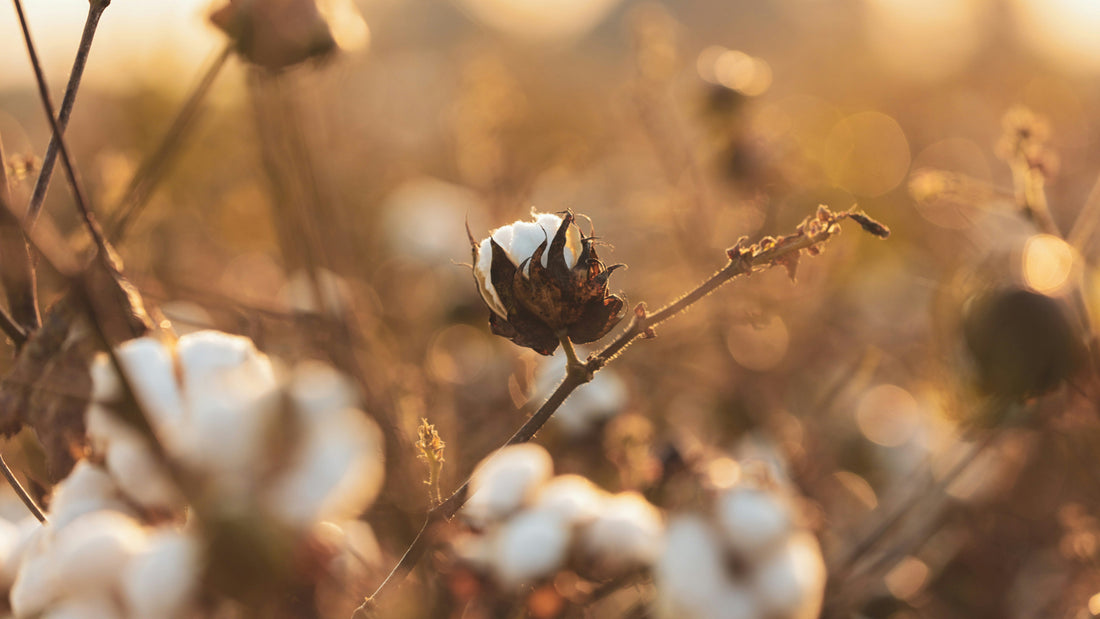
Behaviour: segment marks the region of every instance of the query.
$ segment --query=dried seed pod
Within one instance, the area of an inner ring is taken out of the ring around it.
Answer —
[[[1040,395],[1055,388],[1078,368],[1084,356],[1083,345],[1063,302],[1057,299],[1019,288],[1006,288],[983,293],[970,301],[964,319],[963,330],[966,343],[975,365],[979,387],[988,393],[1014,399]]]
[[[566,212],[562,218],[551,214],[535,214],[535,222],[516,222],[493,231],[490,237],[478,242],[470,235],[474,264],[474,275],[483,299],[492,311],[490,322],[492,332],[545,355],[553,354],[562,335],[577,343],[592,342],[602,337],[621,320],[624,301],[619,297],[608,293],[608,279],[611,273],[622,265],[605,266],[598,258],[593,237],[586,237],[575,224],[573,214]]]

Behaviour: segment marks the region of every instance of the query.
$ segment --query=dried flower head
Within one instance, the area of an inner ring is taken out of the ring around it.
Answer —
[[[492,332],[545,355],[552,354],[564,336],[576,343],[592,342],[603,336],[621,320],[624,300],[608,293],[607,282],[611,273],[621,265],[606,266],[598,259],[593,237],[584,235],[575,224],[573,213],[567,212],[562,216],[533,213],[535,222],[517,222],[494,230],[490,236],[479,243],[470,235],[474,264],[474,275],[483,299],[492,311],[490,322]]]
[[[212,23],[227,34],[233,41],[238,52],[251,63],[270,69],[282,69],[310,59],[326,56],[336,49],[336,43],[329,26],[314,0],[228,0],[227,4],[213,12],[209,17]]]

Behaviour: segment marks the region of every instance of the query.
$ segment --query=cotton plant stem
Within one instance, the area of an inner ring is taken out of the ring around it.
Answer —
[[[36,274],[20,218],[12,208],[12,198],[8,181],[6,160],[2,140],[0,140],[0,281],[11,309],[10,313],[0,310],[0,328],[12,339],[18,351],[26,340],[28,332],[38,328],[40,324],[37,296]]]
[[[200,112],[202,103],[208,94],[216,78],[224,67],[232,51],[231,45],[226,45],[207,68],[200,80],[188,97],[154,152],[146,159],[135,173],[113,212],[115,213],[110,230],[110,237],[113,242],[120,242],[137,216],[141,214],[158,183],[182,144],[183,139]]]
[[[796,257],[802,251],[819,246],[840,231],[839,221],[849,217],[862,221],[866,219],[862,214],[848,211],[836,215],[823,208],[818,215],[819,225],[811,225],[808,218],[795,234],[746,247],[744,238],[728,251],[730,262],[693,290],[652,314],[647,314],[643,303],[637,307],[627,329],[610,344],[583,362],[568,365],[565,379],[530,418],[505,442],[504,446],[525,443],[531,440],[572,392],[581,385],[590,381],[594,375],[638,337],[654,337],[653,327],[675,316],[735,277],[781,264],[783,260]],[[446,501],[429,510],[424,524],[398,563],[370,597],[353,613],[353,619],[368,619],[374,617],[383,598],[395,589],[419,561],[431,544],[431,532],[436,524],[453,517],[468,499],[471,481],[469,477]]]
[[[0,454],[0,471],[6,479],[9,484],[34,517],[42,524],[48,524],[47,518],[41,509],[23,487],[10,468],[4,459]]]
[[[930,487],[916,491],[884,517],[879,522],[871,531],[859,541],[838,561],[828,571],[834,581],[841,582],[848,577],[858,561],[877,545],[881,540],[901,522],[920,501],[929,496],[937,495],[943,492],[971,466],[980,454],[992,444],[998,435],[992,430],[974,444],[970,448],[954,466],[936,483]]]
[[[99,225],[96,221],[76,174],[74,165],[57,120],[44,75],[32,38],[21,0],[13,0],[28,53],[35,75],[41,101],[51,129],[53,137],[57,142],[58,149],[79,213],[94,241],[102,260],[110,261],[107,242]]]
[[[66,130],[94,38],[101,17],[111,0],[90,0],[88,13],[81,38],[57,119],[57,124],[62,134]],[[51,137],[46,151],[25,217],[32,229],[46,197],[58,151],[59,141],[56,134]]]

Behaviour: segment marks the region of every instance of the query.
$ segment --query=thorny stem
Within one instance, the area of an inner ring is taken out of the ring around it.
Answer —
[[[85,224],[93,238],[102,260],[110,261],[107,243],[99,226],[92,213],[76,175],[74,165],[57,120],[44,75],[31,35],[21,0],[13,0],[28,53],[35,75],[41,101],[47,117],[53,136],[57,143],[63,166],[67,176],[76,205]]]
[[[588,357],[587,361],[569,365],[563,381],[540,407],[501,447],[529,442],[571,393],[578,387],[592,380],[593,376],[638,337],[654,337],[653,327],[678,314],[725,283],[738,276],[781,264],[789,265],[785,260],[796,258],[802,251],[817,247],[840,231],[839,220],[853,218],[870,232],[884,238],[890,233],[887,229],[854,210],[835,214],[820,206],[816,218],[807,218],[795,233],[778,239],[769,238],[756,245],[747,246],[745,237],[726,252],[731,262],[691,291],[652,314],[646,314],[644,304],[640,304],[626,330],[601,351]],[[354,611],[352,619],[368,619],[375,617],[381,598],[398,586],[407,574],[419,561],[431,543],[429,532],[440,522],[452,518],[467,501],[471,481],[468,477],[446,500],[428,511],[425,522],[398,563],[375,591]]]
[[[132,221],[141,213],[172,157],[177,152],[188,129],[197,116],[201,105],[221,70],[230,56],[232,49],[231,45],[226,45],[208,68],[183,105],[153,154],[148,157],[134,175],[114,210],[115,215],[110,232],[111,241],[118,242],[123,237]]]
[[[102,14],[110,4],[110,0],[90,0],[88,14],[63,98],[57,121],[61,134],[66,130],[90,51],[93,39]],[[55,135],[50,139],[25,217],[29,227],[33,227],[46,196],[57,155],[59,141]]]

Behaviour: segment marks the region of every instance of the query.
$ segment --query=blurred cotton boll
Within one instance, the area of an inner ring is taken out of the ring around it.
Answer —
[[[552,472],[549,454],[542,447],[526,444],[507,448],[480,464],[473,478],[497,494],[487,494],[477,503],[479,494],[474,494],[463,510],[465,520],[474,525],[474,530],[457,538],[454,543],[456,557],[466,566],[511,590],[547,580],[567,568],[591,578],[609,579],[649,568],[660,553],[663,536],[663,518],[659,510],[637,493],[629,492],[611,495],[579,475],[550,476]],[[487,507],[490,495],[496,504],[494,510]],[[469,513],[472,504],[474,518]]]
[[[203,492],[223,498],[226,505],[245,503],[260,495],[273,517],[300,530],[322,519],[355,517],[373,500],[381,483],[383,466],[381,439],[375,423],[356,407],[358,396],[350,381],[321,362],[303,362],[281,377],[270,359],[258,351],[249,339],[208,330],[184,336],[169,344],[153,338],[140,338],[123,344],[115,353],[167,453],[204,484]],[[126,496],[147,508],[175,511],[185,506],[182,495],[144,438],[119,420],[111,409],[119,389],[107,358],[100,358],[93,367],[94,391],[102,399],[89,406],[87,427],[93,448],[106,461],[110,484],[117,484]]]
[[[458,0],[458,4],[483,23],[518,39],[534,42],[553,42],[567,40],[584,34],[595,27],[621,0],[567,0],[556,2],[546,2],[542,0]]]
[[[799,527],[794,505],[780,486],[742,481],[716,495],[712,518],[691,514],[677,516],[670,522],[662,553],[655,568],[657,591],[656,611],[659,617],[697,619],[725,618],[813,619],[821,610],[826,574],[819,544],[812,534]]]
[[[547,510],[523,511],[503,525],[495,540],[492,562],[498,580],[506,586],[513,587],[550,576],[563,566],[570,542],[570,523],[561,514]]]
[[[590,432],[622,411],[626,404],[628,395],[627,386],[613,368],[605,368],[594,375],[593,379],[583,388],[576,391],[559,407],[550,421],[561,428],[568,434],[574,436],[582,435]],[[535,378],[535,398],[541,400],[549,396],[566,375],[566,359],[563,352],[544,360],[538,367]]]
[[[662,518],[659,510],[636,492],[624,492],[606,498],[594,519],[584,527],[581,539],[584,552],[595,559],[599,569],[619,572],[649,566],[655,561],[661,550],[661,537],[663,530]]]
[[[420,177],[405,182],[387,196],[382,207],[383,213],[382,224],[386,231],[385,237],[394,252],[404,253],[428,264],[449,264],[458,257],[464,256],[469,247],[461,233],[468,217],[480,215],[484,207],[476,193],[466,188],[429,177]]]
[[[535,495],[539,486],[552,476],[553,463],[545,449],[531,444],[524,444],[505,447],[481,462],[472,474],[470,486],[470,497],[462,511],[464,519],[476,527],[480,528],[508,516]]]

